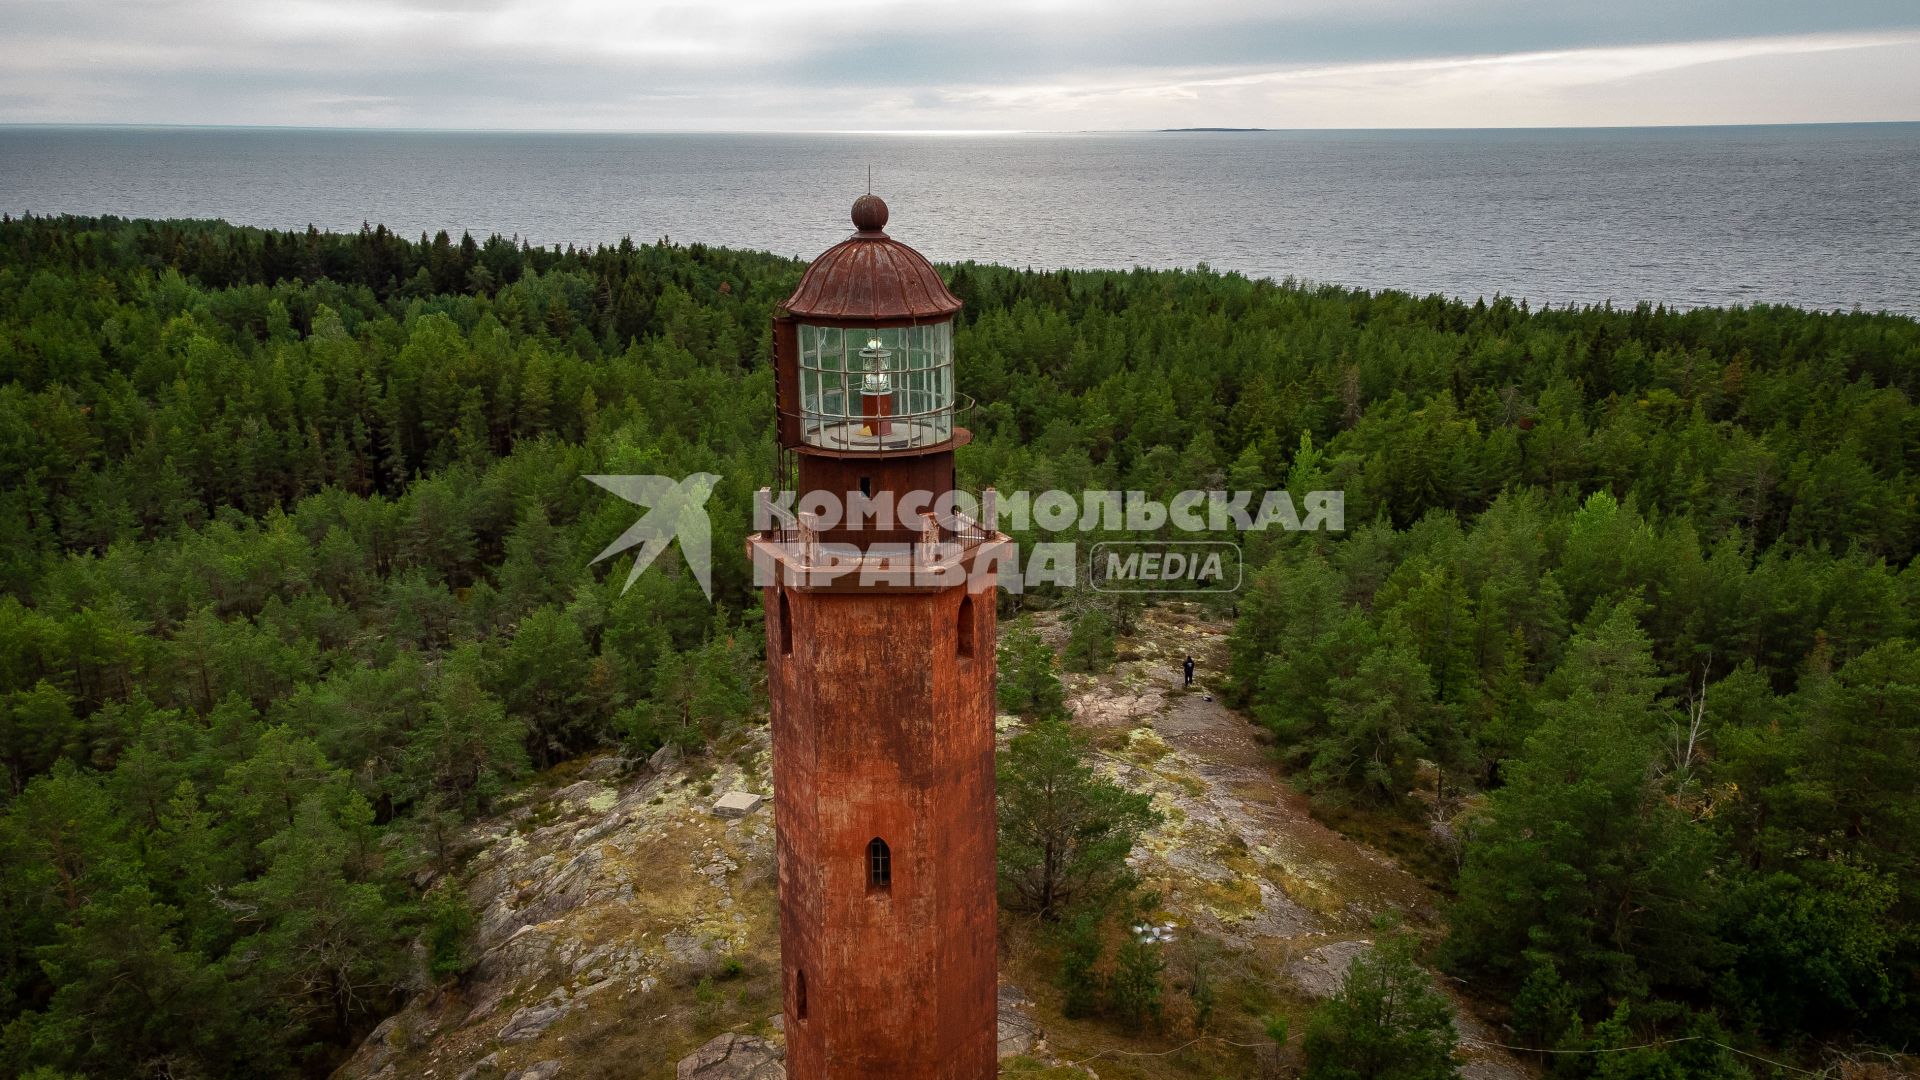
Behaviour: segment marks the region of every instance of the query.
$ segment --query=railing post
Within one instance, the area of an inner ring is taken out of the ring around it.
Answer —
[[[800,561],[803,567],[809,568],[817,562],[818,531],[815,513],[807,511],[801,511],[798,517],[798,531],[800,555]]]
[[[938,560],[941,540],[940,527],[937,515],[932,512],[923,512],[920,534],[920,561],[930,565]]]
[[[981,504],[982,524],[985,533],[988,537],[997,532],[997,518],[998,514],[997,497],[997,491],[990,486],[983,489]]]
[[[793,514],[780,507],[773,497],[773,492],[771,488],[763,486],[757,490],[755,497],[756,509],[756,524],[760,521],[769,522],[769,531],[778,532],[777,539],[783,542],[793,539],[797,529],[797,523]]]

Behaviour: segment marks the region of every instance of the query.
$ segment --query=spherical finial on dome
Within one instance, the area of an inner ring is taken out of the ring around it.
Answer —
[[[851,214],[852,222],[861,233],[882,233],[889,216],[888,207],[880,197],[869,193],[859,197],[853,204]]]

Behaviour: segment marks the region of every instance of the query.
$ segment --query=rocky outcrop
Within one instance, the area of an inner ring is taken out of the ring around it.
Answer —
[[[608,1080],[631,1077],[721,1080],[784,1078],[780,1001],[772,806],[763,801],[736,818],[714,813],[721,793],[770,794],[767,732],[760,727],[698,759],[662,752],[646,763],[608,756],[562,770],[472,829],[464,882],[477,915],[473,969],[462,983],[422,992],[373,1032],[339,1074],[345,1080],[396,1080],[428,1076],[460,1080]],[[1177,940],[1217,948],[1223,968],[1308,1000],[1336,992],[1348,965],[1367,948],[1376,915],[1392,911],[1417,931],[1436,925],[1435,894],[1390,859],[1320,824],[1276,770],[1255,728],[1211,699],[1204,684],[1223,656],[1223,624],[1166,608],[1149,611],[1112,674],[1068,677],[1074,723],[1093,737],[1103,771],[1152,796],[1166,819],[1135,852],[1134,869],[1162,901],[1154,921],[1175,923]],[[1074,1066],[1079,1075],[1119,1037],[1110,1027],[1095,1032],[1060,1017],[1043,970],[1022,975],[1011,957],[1002,967],[1040,992],[1034,998],[1003,984],[999,1012],[1000,1054],[1025,1068]],[[1514,1080],[1530,1071],[1499,1047],[1497,1033],[1442,981],[1459,1006],[1465,1075],[1483,1080]],[[1177,662],[1187,654],[1202,658],[1201,686],[1182,687]],[[1022,725],[1003,716],[997,726],[1009,737]],[[1045,633],[1064,637],[1054,620],[1042,619]]]
[[[1043,1030],[1031,1014],[1033,1005],[1017,987],[1004,984],[999,988],[998,1003],[998,1057],[1002,1060],[1019,1056],[1042,1056],[1047,1051]]]
[[[1182,937],[1202,938],[1222,950],[1223,961],[1311,1000],[1336,994],[1352,961],[1368,949],[1376,917],[1391,914],[1419,933],[1437,925],[1439,908],[1434,891],[1391,859],[1315,820],[1305,797],[1285,783],[1256,727],[1217,702],[1208,684],[1224,666],[1226,625],[1183,606],[1169,604],[1146,611],[1111,674],[1067,676],[1074,725],[1089,735],[1101,754],[1100,769],[1133,790],[1150,792],[1165,818],[1134,852],[1132,867],[1161,900],[1156,919],[1174,921]],[[1457,1006],[1467,1076],[1504,1080],[1530,1073],[1495,1041],[1469,1001],[1438,980]],[[1180,662],[1189,655],[1200,659],[1196,686],[1184,687]],[[1057,643],[1066,637],[1053,616],[1038,618],[1042,636]],[[1018,721],[1006,723],[1003,737],[1018,731]]]
[[[729,1032],[716,1037],[679,1062],[676,1071],[676,1080],[785,1080],[784,1050],[779,1044],[764,1038]]]
[[[1307,996],[1320,999],[1331,997],[1341,989],[1347,972],[1355,960],[1369,951],[1373,945],[1370,941],[1362,939],[1336,941],[1307,950],[1287,966],[1287,972],[1296,986]]]
[[[585,763],[563,779],[530,790],[471,830],[465,883],[476,917],[472,970],[462,982],[420,993],[373,1034],[337,1074],[344,1080],[387,1080],[428,1075],[483,1080],[672,1075],[675,1061],[725,1028],[778,1007],[772,821],[767,812],[723,820],[711,814],[712,790],[769,793],[766,729],[753,729],[720,761],[681,762],[667,754],[661,770],[610,756]]]

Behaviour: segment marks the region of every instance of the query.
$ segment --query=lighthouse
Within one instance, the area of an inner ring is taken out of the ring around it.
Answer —
[[[784,1018],[788,1077],[987,1080],[997,1069],[994,734],[995,612],[992,566],[1009,544],[994,528],[991,500],[956,499],[955,449],[967,443],[969,400],[956,393],[953,368],[954,317],[962,306],[924,256],[886,234],[887,204],[869,193],[852,205],[853,234],[815,259],[773,321],[779,484],[796,496],[746,541],[763,592],[773,757]]]

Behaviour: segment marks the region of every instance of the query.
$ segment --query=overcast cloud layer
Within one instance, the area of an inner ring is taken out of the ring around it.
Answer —
[[[1920,119],[1920,13],[1911,0],[1615,0],[1606,4],[1500,0],[1117,0],[971,0],[960,3],[566,0],[0,0],[0,122],[283,125],[613,130],[1086,130],[1188,126],[1377,127],[1768,123]]]

